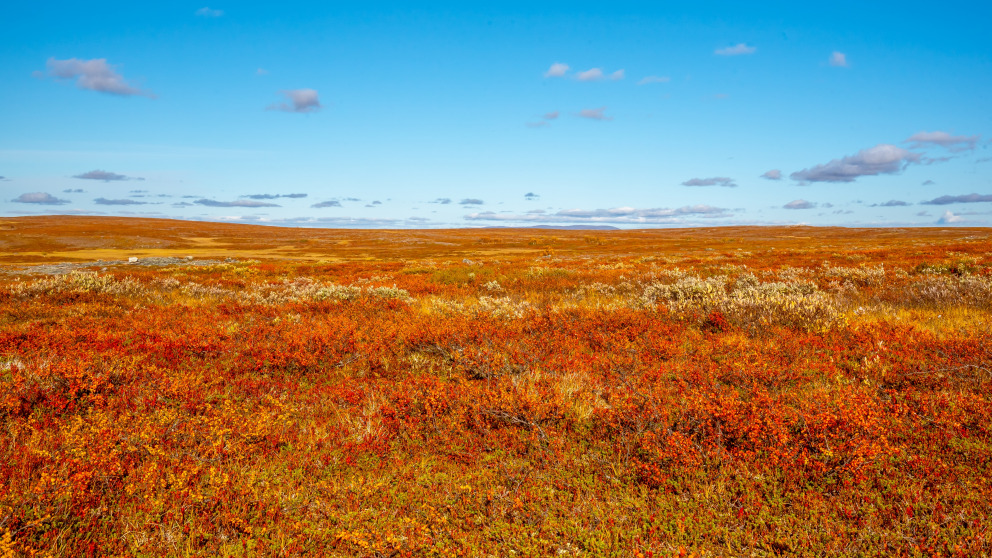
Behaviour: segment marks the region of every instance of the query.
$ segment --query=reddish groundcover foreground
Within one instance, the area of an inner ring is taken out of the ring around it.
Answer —
[[[992,231],[985,229],[824,229],[803,227],[635,231],[569,231],[513,229],[437,231],[355,231],[288,229],[166,221],[59,217],[5,219],[0,230],[0,556],[850,556],[989,556],[992,467]]]

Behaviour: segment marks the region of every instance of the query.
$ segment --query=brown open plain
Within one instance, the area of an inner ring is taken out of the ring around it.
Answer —
[[[946,251],[981,254],[990,250],[992,231],[986,228],[945,227],[941,228],[855,228],[792,226],[778,227],[726,227],[675,229],[607,230],[569,230],[522,228],[420,229],[383,230],[296,228],[157,219],[57,216],[7,218],[0,220],[0,262],[26,264],[154,257],[237,258],[301,260],[397,260],[423,258],[530,257],[553,254],[561,256],[662,256],[711,259],[715,256],[731,259],[760,254],[765,264],[815,265],[838,254],[855,255],[882,262],[893,257],[905,262],[921,261]]]

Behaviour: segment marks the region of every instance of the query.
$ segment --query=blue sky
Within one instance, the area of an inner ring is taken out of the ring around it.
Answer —
[[[304,226],[413,227],[596,225],[630,227],[794,224],[869,226],[992,225],[992,44],[987,33],[992,7],[988,2],[759,3],[721,2],[594,3],[572,2],[425,3],[213,2],[106,2],[5,3],[0,10],[6,28],[0,43],[0,210],[4,216],[47,214],[128,215]]]

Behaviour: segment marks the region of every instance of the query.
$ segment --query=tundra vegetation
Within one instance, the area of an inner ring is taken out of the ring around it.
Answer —
[[[61,217],[8,219],[0,225],[0,556],[260,556],[975,556],[992,554],[992,436],[989,417],[992,406],[992,233],[987,229],[817,229],[804,227],[643,231],[456,230],[452,231],[328,231],[159,221]],[[177,256],[165,266],[136,265],[151,257]]]

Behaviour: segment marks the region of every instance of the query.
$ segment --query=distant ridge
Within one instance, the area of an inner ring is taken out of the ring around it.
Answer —
[[[498,226],[484,227],[487,228],[521,228],[544,229],[567,230],[622,230],[617,227],[606,225],[533,225],[535,226],[523,227],[514,227]]]

